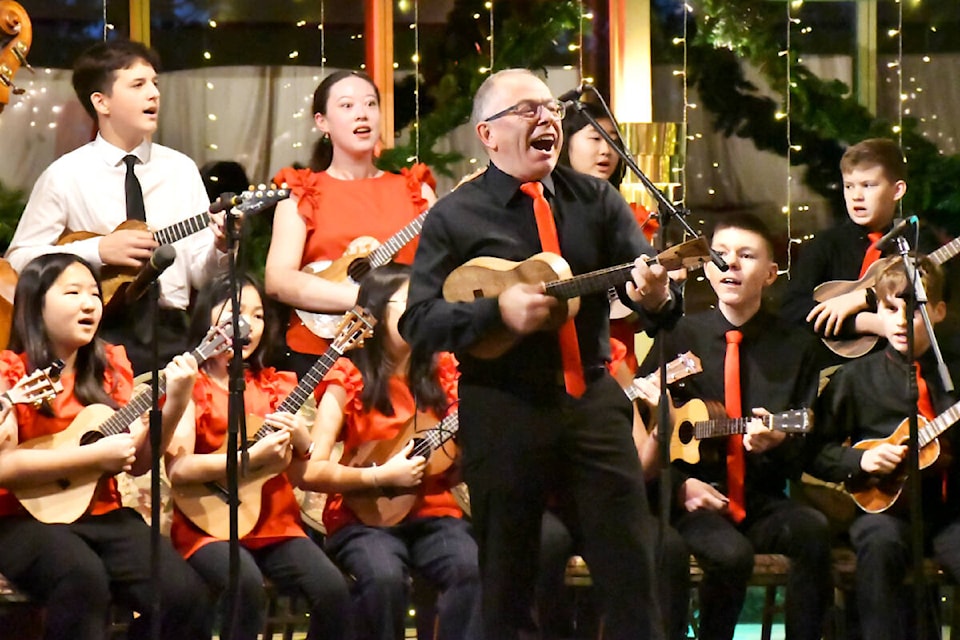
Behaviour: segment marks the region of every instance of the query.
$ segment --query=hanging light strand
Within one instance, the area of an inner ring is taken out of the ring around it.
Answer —
[[[897,58],[898,62],[896,71],[897,75],[898,98],[897,141],[903,155],[903,127],[904,105],[903,72],[903,2],[897,2],[898,12],[898,39]],[[903,198],[899,198],[898,203],[898,216],[903,218]]]
[[[688,3],[684,1],[683,6],[682,49],[682,95],[683,101],[681,143],[682,147],[681,162],[679,169],[680,181],[682,186],[681,193],[681,206],[686,208],[687,162],[689,150],[689,100],[688,69],[688,23],[690,18],[691,8]]]
[[[495,68],[494,63],[494,57],[495,53],[494,48],[494,37],[495,33],[494,18],[494,4],[493,0],[488,0],[487,5],[489,9],[489,37],[490,73],[492,74]]]
[[[784,103],[787,147],[786,152],[786,204],[784,210],[786,216],[787,236],[788,240],[786,260],[786,269],[780,269],[780,273],[790,275],[792,264],[792,252],[791,248],[794,243],[799,243],[798,239],[793,238],[792,227],[792,215],[793,211],[792,196],[793,179],[792,172],[792,154],[793,150],[791,120],[791,90],[792,76],[791,53],[792,41],[791,37],[793,21],[792,8],[792,1],[785,2],[786,10],[786,41],[783,56],[785,60],[785,98]]]
[[[106,42],[109,28],[109,25],[107,19],[107,0],[103,0],[102,5],[103,34],[102,34],[104,42]]]
[[[584,58],[583,54],[584,46],[584,5],[583,0],[579,0],[578,4],[579,8],[579,22],[578,45],[578,79],[582,84],[584,76]]]
[[[415,149],[416,162],[420,162],[420,54],[419,21],[419,0],[414,0],[414,43],[415,47],[414,62],[414,70],[415,86],[414,90],[415,102],[415,119],[414,123]]]

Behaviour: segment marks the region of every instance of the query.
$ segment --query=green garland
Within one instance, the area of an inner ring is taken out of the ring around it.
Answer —
[[[469,119],[473,95],[489,74],[489,64],[488,21],[474,19],[475,14],[488,15],[484,0],[458,0],[451,11],[445,38],[425,44],[422,59],[441,62],[421,68],[421,107],[419,159],[439,173],[452,176],[449,165],[463,158],[459,153],[437,153],[433,148],[442,137]],[[559,42],[566,39],[579,28],[580,12],[579,3],[572,0],[539,0],[532,2],[515,2],[502,0],[494,3],[495,56],[494,69],[515,67],[542,68],[556,50]],[[415,108],[414,81],[412,77],[395,87],[397,110],[395,125],[398,130],[412,122]],[[392,170],[409,165],[418,152],[412,135],[411,140],[383,153],[378,163],[381,168]]]
[[[699,0],[694,13],[696,34],[688,48],[688,79],[699,89],[701,103],[715,115],[715,127],[724,133],[751,139],[758,148],[787,155],[786,121],[775,117],[782,105],[759,94],[756,87],[745,79],[740,61],[747,61],[759,69],[771,87],[785,98],[787,80],[786,65],[780,53],[784,46],[780,39],[786,23],[783,5],[765,0]],[[796,148],[791,152],[791,163],[808,166],[807,184],[834,204],[835,215],[844,216],[839,193],[839,160],[845,146],[869,137],[895,137],[894,124],[869,112],[850,95],[849,87],[842,82],[822,80],[797,61],[796,51],[786,54],[790,65],[791,141]],[[909,188],[904,200],[904,210],[919,215],[953,235],[960,235],[960,197],[952,187],[960,181],[960,156],[943,156],[937,147],[920,133],[916,119],[904,118],[902,130],[902,147],[910,165]]]

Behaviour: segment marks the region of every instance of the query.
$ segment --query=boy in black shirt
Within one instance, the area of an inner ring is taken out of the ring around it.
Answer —
[[[674,524],[703,569],[704,578],[700,588],[700,639],[732,639],[757,552],[780,553],[791,557],[792,567],[787,588],[786,638],[816,640],[822,636],[822,621],[830,593],[830,543],[826,519],[819,512],[791,501],[786,494],[787,478],[799,475],[802,460],[803,440],[768,428],[754,420],[740,445],[739,436],[701,441],[699,464],[674,463],[675,497]],[[739,385],[729,385],[739,391],[738,414],[759,416],[794,408],[811,407],[816,393],[819,368],[815,338],[761,308],[763,291],[778,277],[770,235],[764,224],[752,215],[725,216],[715,228],[710,244],[730,266],[724,273],[708,262],[704,270],[718,298],[717,309],[681,318],[675,329],[656,338],[665,341],[667,354],[690,350],[702,360],[703,372],[677,384],[676,396],[724,402],[726,396],[725,365],[729,334],[739,334]],[[739,456],[746,468],[738,480],[728,478],[728,455]],[[656,370],[656,344],[640,368],[642,376]],[[735,498],[730,484],[743,481],[742,502]],[[728,440],[736,443],[728,452]],[[641,397],[655,399],[649,392]]]
[[[905,444],[886,442],[865,450],[846,445],[845,441],[856,443],[866,439],[885,439],[893,433],[914,409],[907,391],[908,376],[914,376],[914,363],[907,360],[906,298],[913,293],[899,259],[882,271],[877,281],[878,313],[888,345],[885,349],[843,366],[832,378],[817,402],[812,474],[829,481],[850,481],[855,486],[863,486],[862,481],[901,472],[908,452]],[[850,526],[850,540],[857,554],[856,592],[863,636],[872,640],[912,638],[906,608],[912,601],[904,582],[910,561],[909,528],[906,498],[901,498],[880,513],[861,513]],[[937,561],[955,578],[960,575],[960,506],[957,499],[960,489],[955,473],[947,473],[948,455],[923,472],[922,487],[926,532]],[[920,397],[917,408],[928,421],[951,406],[957,399],[943,389],[928,333],[918,310],[914,317],[915,349]],[[926,261],[921,262],[931,324],[941,322],[946,314],[942,270]],[[940,437],[941,444],[957,441],[960,431],[952,428]]]

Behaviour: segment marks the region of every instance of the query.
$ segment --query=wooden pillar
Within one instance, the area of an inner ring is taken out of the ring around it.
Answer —
[[[393,9],[391,0],[365,0],[365,30],[366,70],[379,89],[381,98],[381,139],[384,147],[390,148],[394,146],[394,92],[393,69],[394,55],[393,32]]]
[[[616,118],[622,122],[652,122],[652,72],[651,57],[650,0],[609,0],[610,12],[610,63],[611,105]]]
[[[857,100],[872,113],[877,113],[878,57],[877,53],[878,45],[878,15],[877,0],[860,0],[856,3],[856,36],[855,83]]]
[[[150,45],[150,0],[129,0],[130,26],[130,40],[141,42],[149,47]]]

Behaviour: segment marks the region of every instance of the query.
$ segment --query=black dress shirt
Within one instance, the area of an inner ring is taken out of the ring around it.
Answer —
[[[884,350],[854,361],[840,368],[832,377],[818,400],[816,407],[817,427],[811,441],[812,462],[809,469],[812,474],[825,480],[839,482],[864,474],[860,465],[863,451],[844,445],[845,440],[856,443],[862,440],[889,437],[914,409],[907,393],[911,367],[901,354],[888,346]],[[921,374],[926,382],[934,408],[938,415],[951,406],[957,398],[945,390],[940,379],[933,351],[929,349],[920,357]],[[924,504],[938,504],[942,493],[940,474],[924,473]],[[955,426],[940,436],[941,445],[954,452],[960,451],[960,430]],[[951,472],[947,495],[952,496],[951,504],[960,504],[960,480]],[[958,381],[954,366],[957,360],[950,358],[947,362],[954,380]]]
[[[743,340],[740,345],[741,393],[744,416],[751,415],[753,408],[764,408],[772,413],[813,406],[818,384],[819,362],[816,341],[809,333],[790,325],[780,318],[762,309],[741,327],[735,327],[717,309],[682,318],[672,331],[661,333],[656,340],[665,340],[668,357],[689,350],[701,359],[703,371],[686,378],[672,387],[672,396],[677,406],[692,398],[724,402],[724,360],[726,349],[725,333],[735,328],[743,332]],[[803,437],[788,436],[780,445],[762,454],[745,453],[747,516],[770,497],[784,498],[787,478],[800,476],[803,459]],[[693,466],[678,460],[675,464],[679,483],[691,476],[716,486],[726,494],[725,437],[700,442],[701,462]],[[639,375],[645,375],[657,369],[658,346],[656,343],[639,368]]]
[[[780,314],[790,322],[798,326],[812,327],[806,321],[806,317],[816,304],[812,292],[820,284],[835,280],[858,281],[864,257],[872,243],[868,237],[868,229],[857,225],[848,219],[836,226],[819,232],[812,240],[804,245],[791,271],[789,281],[782,300]],[[927,254],[937,248],[938,244],[932,234],[925,231],[920,234],[920,249]],[[849,318],[842,326],[841,337],[855,336],[854,318]],[[883,256],[896,254],[896,245],[890,242],[883,252]],[[908,237],[912,246],[914,238]]]
[[[416,348],[457,353],[464,382],[511,388],[518,386],[537,387],[562,385],[562,368],[557,332],[538,332],[524,337],[510,351],[492,361],[470,357],[466,350],[491,331],[503,327],[497,299],[491,298],[465,303],[448,303],[442,297],[443,283],[453,270],[474,257],[491,256],[519,262],[542,251],[533,210],[533,200],[520,191],[521,182],[490,164],[486,172],[438,201],[425,220],[413,267],[407,310],[400,320],[400,333]],[[608,183],[559,166],[542,181],[555,218],[562,255],[575,275],[634,261],[640,255],[655,256],[655,250],[648,244],[625,201]],[[588,374],[598,372],[609,357],[609,307],[605,290],[583,297],[575,321],[583,366]],[[672,321],[680,313],[679,288],[673,286],[674,301],[655,319],[664,322]],[[621,287],[621,299],[635,310],[643,310],[627,298]]]

